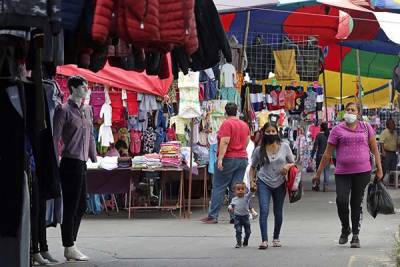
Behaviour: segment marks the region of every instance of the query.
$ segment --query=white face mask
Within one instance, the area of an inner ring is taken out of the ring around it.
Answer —
[[[350,124],[354,123],[357,119],[357,115],[348,113],[345,113],[344,118],[346,122]]]

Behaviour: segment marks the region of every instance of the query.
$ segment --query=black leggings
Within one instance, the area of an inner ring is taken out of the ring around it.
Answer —
[[[335,174],[336,186],[336,192],[337,196],[336,201],[338,212],[339,217],[342,225],[342,229],[348,229],[350,225],[349,222],[349,196],[350,198],[351,214],[352,230],[353,234],[359,234],[360,229],[361,225],[362,213],[362,203],[365,189],[367,185],[371,179],[371,172],[366,172],[364,173],[360,173],[341,175]]]
[[[70,247],[74,245],[74,241],[76,241],[82,217],[86,210],[86,162],[75,159],[62,158],[60,165],[60,173],[63,198],[63,221],[61,227],[63,247]]]

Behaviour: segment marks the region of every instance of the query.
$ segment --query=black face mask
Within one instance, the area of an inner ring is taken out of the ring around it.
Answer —
[[[273,144],[275,142],[279,141],[280,139],[278,135],[276,134],[270,135],[264,134],[264,138],[263,136],[264,142],[266,144]]]

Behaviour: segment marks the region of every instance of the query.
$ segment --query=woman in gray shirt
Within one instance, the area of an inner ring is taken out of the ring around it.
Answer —
[[[278,127],[274,124],[266,123],[262,129],[264,135],[261,145],[254,150],[252,158],[250,173],[251,181],[257,185],[258,194],[260,209],[260,215],[259,220],[262,242],[258,249],[268,249],[267,221],[269,212],[269,205],[272,196],[275,223],[272,246],[277,247],[281,246],[279,239],[280,232],[283,219],[283,206],[286,192],[285,183],[287,174],[289,170],[294,164],[294,157],[288,144],[281,142],[278,132]]]

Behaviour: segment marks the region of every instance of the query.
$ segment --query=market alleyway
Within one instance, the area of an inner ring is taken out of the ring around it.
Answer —
[[[122,266],[143,267],[172,266],[177,267],[212,266],[241,266],[318,267],[323,266],[366,267],[395,266],[393,259],[394,235],[400,224],[399,214],[387,216],[380,215],[374,220],[365,210],[360,237],[362,249],[350,249],[349,245],[341,246],[337,245],[340,232],[339,221],[336,214],[335,192],[324,193],[307,191],[301,201],[295,204],[285,203],[284,223],[281,236],[282,248],[270,248],[265,251],[257,250],[260,240],[258,221],[252,221],[252,234],[248,248],[235,249],[234,228],[228,221],[228,215],[225,210],[221,216],[222,220],[217,225],[204,225],[198,219],[205,214],[199,209],[195,209],[191,219],[178,220],[167,212],[138,213],[134,220],[127,220],[124,212],[117,215],[108,216],[87,217],[82,224],[78,245],[84,253],[92,257],[90,262],[77,264],[65,263],[57,266],[118,267]],[[58,228],[48,230],[50,249],[59,260],[63,260],[60,232]],[[398,213],[400,206],[400,190],[390,190]],[[273,216],[269,218],[269,232],[271,236]],[[306,186],[310,189],[310,180]]]

